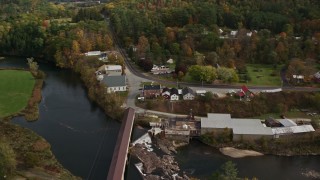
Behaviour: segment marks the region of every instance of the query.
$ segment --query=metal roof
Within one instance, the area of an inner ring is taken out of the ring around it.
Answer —
[[[293,121],[289,119],[280,119],[279,122],[285,127],[297,126],[297,124]]]
[[[123,179],[126,166],[128,150],[131,137],[132,129],[133,124],[135,115],[135,110],[132,108],[127,108],[122,119],[122,123],[119,132],[113,154],[111,163],[109,169],[107,180],[119,180]]]
[[[143,89],[146,90],[160,90],[161,88],[161,86],[159,85],[144,85]]]
[[[112,76],[104,75],[103,80],[101,82],[107,85],[107,87],[113,87],[126,86],[126,77],[124,76]]]
[[[232,119],[233,127],[233,134],[243,134],[262,135],[273,135],[273,133],[270,127],[266,127],[262,124],[260,119]]]
[[[283,125],[287,125],[287,127],[281,127],[273,128],[267,127],[262,124],[260,119],[249,119],[231,118],[230,114],[217,114],[209,113],[207,118],[201,118],[201,128],[229,128],[233,130],[233,134],[242,134],[263,135],[286,134],[299,133],[310,132],[315,131],[312,125],[307,125],[297,126],[292,120],[286,119],[282,119],[283,121]]]
[[[194,95],[194,91],[190,88],[188,87],[186,87],[182,89],[182,94],[185,95],[189,93],[193,95]]]
[[[106,71],[122,70],[122,66],[120,65],[106,65],[105,68]]]
[[[208,118],[201,118],[201,128],[228,128],[233,129],[233,134],[250,134],[269,135],[273,135],[272,129],[268,127],[264,127],[260,120],[258,119],[241,119],[231,118],[231,114],[208,114]]]
[[[272,128],[272,132],[275,134],[285,134],[300,133],[311,132],[315,131],[312,125],[300,125],[302,126],[298,126],[284,127]]]

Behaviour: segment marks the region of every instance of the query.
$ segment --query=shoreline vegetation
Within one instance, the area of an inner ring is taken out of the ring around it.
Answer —
[[[79,179],[73,175],[60,164],[52,153],[50,144],[46,140],[29,129],[10,123],[10,121],[13,117],[20,116],[24,116],[26,121],[34,121],[38,119],[39,113],[38,105],[41,100],[41,91],[45,76],[43,72],[36,70],[38,71],[30,71],[34,80],[34,82],[30,84],[33,86],[30,96],[26,102],[26,106],[21,110],[2,118],[0,122],[0,157],[0,177],[16,179],[22,178],[33,179],[44,179],[48,178],[61,179]],[[30,72],[28,70],[19,68],[1,68],[0,71],[4,72],[5,71],[10,72],[7,78],[9,80],[14,80],[10,77],[10,73],[16,75],[20,72]],[[10,93],[17,94],[8,88],[9,92],[8,97]],[[21,77],[25,73],[21,73]]]
[[[32,179],[44,179],[48,178],[52,179],[79,179],[73,175],[60,164],[52,153],[50,144],[43,138],[34,132],[30,130],[8,122],[4,122],[0,121],[0,136],[1,134],[0,143],[0,155],[4,158],[0,158],[0,178],[4,177],[8,179],[19,179],[23,178]]]
[[[125,95],[114,93],[108,94],[106,88],[96,80],[95,71],[103,64],[96,58],[84,57],[83,53],[90,51],[99,50],[104,51],[113,50],[113,43],[105,22],[100,13],[98,7],[86,9],[90,14],[95,15],[88,20],[86,15],[68,23],[63,22],[47,20],[48,16],[54,18],[69,17],[77,16],[79,7],[72,8],[39,1],[34,7],[44,6],[41,12],[35,11],[29,12],[30,8],[26,8],[28,14],[20,13],[18,17],[14,15],[10,18],[22,20],[25,23],[15,23],[4,16],[5,27],[10,27],[11,31],[6,31],[4,36],[8,37],[10,42],[16,44],[3,49],[11,51],[0,51],[1,55],[28,57],[33,56],[42,60],[54,63],[57,67],[68,69],[80,74],[83,82],[88,92],[88,96],[91,101],[95,101],[104,111],[107,115],[114,119],[121,119],[123,112],[122,103],[125,99]],[[38,150],[32,149],[33,144],[37,143],[32,140],[42,138],[35,133],[10,123],[10,119],[16,116],[24,115],[26,120],[33,121],[37,119],[39,114],[38,104],[41,100],[41,89],[43,82],[44,74],[38,70],[38,65],[33,58],[27,58],[30,71],[36,80],[32,95],[28,102],[26,108],[18,113],[8,116],[5,118],[1,117],[0,124],[5,125],[1,132],[5,132],[8,129],[16,128],[16,132],[4,139],[0,139],[0,155],[4,155],[4,159],[0,158],[0,177],[15,178],[19,178],[24,177],[28,179],[48,179],[53,177],[56,179],[79,179],[65,169],[59,164],[50,150],[50,145],[44,139],[42,144],[46,144],[46,148]],[[109,57],[110,63],[123,64],[123,58],[116,57]],[[46,9],[54,9],[58,6],[62,8],[57,11],[56,14],[51,14]],[[23,141],[15,141],[21,137],[31,137]],[[16,36],[29,38],[14,39]],[[8,44],[0,43],[1,48]],[[18,145],[14,142],[18,142],[22,145],[18,147]],[[22,47],[19,45],[26,45]]]

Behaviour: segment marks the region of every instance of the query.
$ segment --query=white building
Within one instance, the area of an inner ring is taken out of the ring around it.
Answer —
[[[262,123],[260,119],[249,119],[231,118],[231,114],[224,114],[208,113],[208,118],[201,118],[201,134],[212,133],[218,134],[226,131],[227,130],[232,130],[233,141],[237,141],[246,140],[250,141],[254,140],[258,140],[263,137],[268,139],[275,138],[279,138],[280,136],[311,132],[315,131],[312,125],[303,125],[299,126],[294,122],[292,120],[284,119],[279,122],[285,127],[277,127],[273,128],[269,127]]]
[[[179,100],[179,95],[175,94],[172,94],[170,97],[171,102],[172,101],[176,101]]]
[[[122,75],[122,66],[120,65],[105,65],[105,70],[106,74],[108,74],[110,76],[117,76]]]
[[[100,82],[107,86],[107,91],[108,93],[115,92],[122,92],[127,90],[127,87],[126,76],[112,76],[104,75],[103,80]]]
[[[97,56],[101,55],[101,51],[90,51],[86,53],[85,52],[85,56]]]
[[[171,101],[175,101],[179,100],[179,98],[178,89],[174,88],[171,88],[170,93],[170,99]]]
[[[231,114],[217,114],[209,113],[207,118],[201,118],[201,134],[204,134],[209,132],[222,133],[226,129],[230,129],[232,130],[233,138],[234,141],[247,140],[257,140],[263,137],[269,138],[273,138],[273,133],[271,129],[272,128],[266,127],[264,126],[259,119],[239,119],[231,118]]]
[[[187,87],[183,89],[182,88],[182,92],[183,100],[194,100],[195,96],[195,95],[192,89],[191,89]]]
[[[100,66],[96,72],[96,74],[106,74],[110,76],[113,75],[118,75],[116,76],[122,75],[122,66],[120,65],[102,65],[101,68]]]

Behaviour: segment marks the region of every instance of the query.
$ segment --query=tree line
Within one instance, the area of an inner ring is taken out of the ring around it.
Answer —
[[[209,66],[217,67],[217,64],[229,68],[245,69],[245,63],[271,64],[275,65],[282,64],[289,65],[292,59],[297,59],[308,64],[317,64],[320,59],[320,21],[319,4],[315,0],[297,1],[288,2],[283,0],[277,1],[258,1],[250,0],[244,1],[222,0],[205,0],[201,1],[185,0],[147,0],[137,1],[115,1],[104,6],[104,13],[109,16],[114,30],[127,50],[131,59],[144,68],[144,64],[163,64],[170,58],[174,58],[176,65],[176,75],[183,73],[192,65]],[[238,30],[234,37],[230,35],[231,30]]]

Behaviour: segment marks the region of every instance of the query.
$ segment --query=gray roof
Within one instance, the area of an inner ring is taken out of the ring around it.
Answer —
[[[297,124],[291,120],[289,119],[282,119],[279,121],[284,127],[297,126]]]
[[[284,127],[274,128],[272,130],[274,134],[282,135],[283,134],[301,133],[311,132],[315,131],[312,125],[303,125],[299,126]]]
[[[188,87],[186,87],[182,89],[182,94],[185,95],[189,93],[193,95],[194,95],[194,91],[190,88]]]
[[[178,91],[179,90],[175,88],[171,88],[170,93],[170,95],[176,94],[177,96],[179,94]]]
[[[286,124],[291,126],[289,127],[284,127],[272,128],[264,126],[261,122],[260,119],[247,119],[231,118],[230,114],[217,114],[209,113],[207,118],[201,118],[201,128],[217,128],[215,129],[227,128],[232,129],[233,133],[233,134],[244,135],[279,135],[295,133],[302,133],[315,131],[312,125],[304,125],[298,126],[292,121],[287,119],[282,122],[284,122],[288,123]]]
[[[107,87],[113,87],[126,86],[126,77],[124,76],[112,76],[104,75],[103,80],[101,82],[107,85]]]
[[[231,118],[231,114],[212,114],[208,113],[208,118],[201,118],[201,128],[228,128],[233,129],[233,134],[250,134],[269,135],[273,135],[272,129],[268,127],[264,127],[260,120],[258,119],[239,119]]]
[[[160,90],[161,88],[161,86],[159,85],[144,85],[143,89],[146,90]]]

